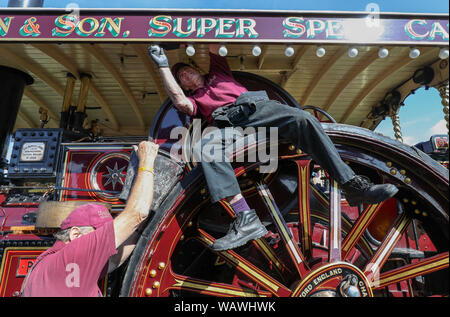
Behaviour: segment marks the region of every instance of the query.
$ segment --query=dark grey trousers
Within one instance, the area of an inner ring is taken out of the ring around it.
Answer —
[[[281,103],[277,101],[269,100],[265,92],[249,92],[241,95],[233,105],[220,108],[213,112],[214,125],[222,130],[228,126],[245,128],[250,127],[256,128],[261,127],[278,127],[278,136],[289,140],[300,149],[311,156],[333,178],[342,185],[356,175],[349,166],[342,161],[334,145],[316,118],[307,112]],[[219,160],[210,159],[206,160],[202,158],[200,163],[203,169],[211,197],[213,203],[224,198],[237,195],[241,192],[230,162],[223,154]],[[197,146],[197,151],[204,150],[206,145],[210,149],[222,146],[222,150],[225,154],[224,147],[228,141],[226,135],[222,140],[209,136],[202,139]]]

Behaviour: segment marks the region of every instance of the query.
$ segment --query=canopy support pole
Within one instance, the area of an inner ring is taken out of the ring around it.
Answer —
[[[392,122],[394,131],[395,139],[403,143],[403,139],[402,134],[399,117],[398,110],[394,112],[390,115]]]
[[[446,122],[447,132],[448,135],[449,131],[449,80],[442,85],[437,88],[439,91],[441,98],[441,102],[443,106],[444,117]]]

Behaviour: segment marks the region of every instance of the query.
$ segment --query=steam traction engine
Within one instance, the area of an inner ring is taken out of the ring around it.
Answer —
[[[245,198],[256,210],[269,232],[266,236],[234,250],[214,253],[208,246],[227,231],[233,212],[225,202],[211,203],[201,168],[184,157],[191,145],[188,138],[173,140],[170,134],[172,127],[191,127],[191,119],[178,112],[167,98],[156,114],[150,128],[150,137],[160,144],[160,157],[166,162],[157,171],[156,189],[160,194],[158,203],[152,207],[152,214],[135,250],[127,263],[100,282],[105,296],[272,296],[289,297],[329,296],[358,297],[385,296],[405,297],[416,296],[448,296],[448,224],[448,170],[424,152],[366,129],[386,116],[395,117],[399,106],[413,90],[425,85],[434,86],[447,82],[447,112],[448,108],[448,64],[430,63],[434,75],[430,77],[411,78],[391,91],[364,120],[360,127],[338,123],[321,108],[305,107],[317,115],[343,158],[357,173],[369,176],[374,182],[395,184],[401,190],[395,197],[381,204],[350,207],[336,184],[311,157],[285,140],[279,140],[277,168],[269,173],[260,173],[260,167],[268,162],[250,162],[246,159],[259,147],[269,149],[269,141],[248,136],[233,154],[233,166]],[[24,90],[29,98],[34,95],[26,88],[33,85],[33,78],[17,69],[0,65],[1,147],[3,151],[0,196],[0,296],[18,296],[23,279],[38,255],[54,243],[52,233],[56,231],[62,219],[77,205],[91,201],[107,204],[113,216],[123,211],[124,202],[117,197],[122,191],[130,159],[131,146],[148,137],[101,136],[94,121],[90,127],[85,126],[87,92],[93,77],[79,73],[75,76],[68,75],[59,127],[45,128],[46,112],[42,112],[41,127],[13,129],[17,116],[27,117],[19,108]],[[279,85],[261,76],[236,70],[234,76],[250,90],[266,90],[270,97],[294,107],[300,107],[295,98]],[[74,77],[82,81],[77,108],[70,104]],[[60,54],[47,50],[48,54],[64,64]],[[99,49],[87,48],[95,56]],[[0,53],[7,54],[9,49],[3,48]]]

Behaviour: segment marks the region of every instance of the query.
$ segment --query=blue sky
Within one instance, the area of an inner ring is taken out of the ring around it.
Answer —
[[[401,107],[399,113],[400,123],[404,144],[414,145],[420,142],[429,140],[432,135],[437,134],[448,134],[444,118],[443,107],[441,103],[441,98],[437,89],[431,88],[428,91],[424,88],[420,88],[412,95],[408,96],[405,100],[405,105]],[[393,126],[390,117],[381,122],[375,131],[390,137],[394,138]]]
[[[385,0],[373,1],[351,0],[231,0],[128,0],[110,0],[106,1],[92,0],[44,0],[44,7],[53,7],[64,8],[70,3],[75,3],[81,8],[178,8],[183,9],[187,8],[198,9],[250,9],[273,10],[305,10],[348,11],[365,11],[366,6],[370,3],[376,3],[382,12],[407,12],[436,13],[449,13],[449,0]],[[400,120],[405,143],[412,145],[429,139],[432,134],[447,134],[440,97],[437,89],[431,89],[427,91],[420,89],[415,94],[408,97],[400,111]],[[391,120],[388,118],[379,125],[376,131],[394,138]],[[5,7],[9,0],[0,0],[0,7]]]
[[[82,8],[101,8],[105,7],[112,8],[190,8],[227,9],[256,9],[279,10],[330,10],[353,11],[363,11],[368,3],[376,3],[380,7],[381,11],[390,12],[416,12],[439,13],[449,13],[449,2],[445,0],[428,0],[424,1],[412,0],[385,0],[373,1],[351,0],[244,0],[170,0],[110,0],[106,1],[92,0],[44,0],[44,7],[64,7],[70,3],[76,3]],[[0,0],[0,6],[6,6],[9,0]]]

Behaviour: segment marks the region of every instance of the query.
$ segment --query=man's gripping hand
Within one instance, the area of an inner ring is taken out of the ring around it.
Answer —
[[[155,159],[158,154],[158,150],[159,146],[156,144],[152,142],[148,141],[143,141],[141,142],[140,142],[139,146],[133,146],[133,148],[137,155],[139,159],[139,167],[142,167],[153,168]]]
[[[149,54],[152,59],[159,68],[165,67],[169,67],[169,64],[168,59],[164,52],[164,49],[162,48],[158,45],[150,45],[148,49]]]

